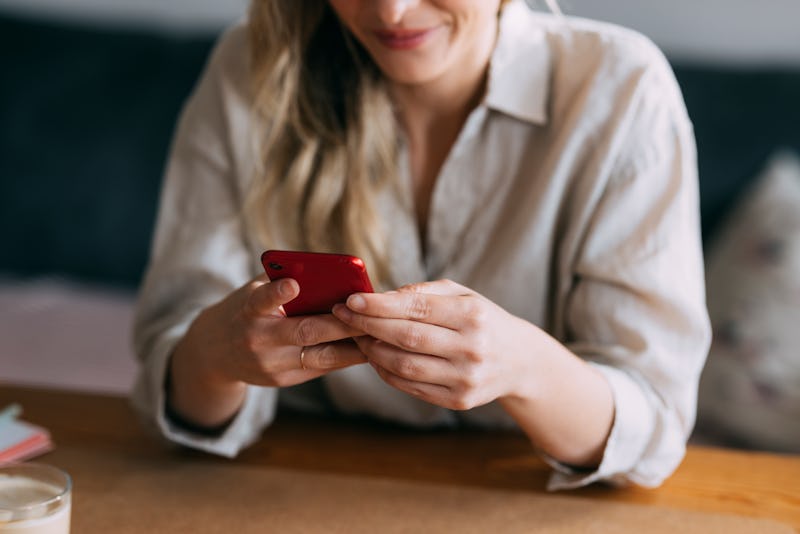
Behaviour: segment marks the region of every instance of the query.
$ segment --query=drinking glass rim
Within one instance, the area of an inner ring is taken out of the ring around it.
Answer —
[[[72,480],[70,475],[64,470],[49,464],[34,462],[21,462],[15,463],[0,464],[0,475],[10,468],[20,468],[24,469],[31,468],[32,471],[47,471],[60,477],[63,477],[63,489],[58,486],[61,491],[56,495],[38,503],[16,507],[4,507],[0,506],[0,511],[12,513],[12,515],[18,515],[22,512],[27,512],[41,508],[46,508],[59,502],[64,500],[66,496],[70,494],[72,486]],[[25,474],[21,470],[20,475]],[[37,479],[34,479],[39,482],[43,482]]]

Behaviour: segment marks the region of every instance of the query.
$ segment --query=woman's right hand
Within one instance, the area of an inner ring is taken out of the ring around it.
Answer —
[[[331,314],[287,318],[281,306],[294,299],[301,291],[296,281],[289,279],[270,282],[263,276],[248,283],[200,313],[174,351],[170,362],[167,398],[172,410],[191,423],[205,427],[217,427],[229,421],[241,407],[247,384],[280,387],[292,386],[318,377],[333,370],[367,362],[366,358],[351,338],[363,334],[341,322]]]

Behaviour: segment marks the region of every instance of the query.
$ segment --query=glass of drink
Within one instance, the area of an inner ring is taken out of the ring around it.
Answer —
[[[68,534],[70,529],[71,498],[72,482],[68,474],[57,468],[48,465],[35,463],[23,463],[0,466],[0,534]]]

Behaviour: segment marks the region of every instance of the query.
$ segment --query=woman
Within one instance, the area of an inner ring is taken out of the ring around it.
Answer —
[[[301,408],[361,413],[415,425],[518,426],[555,469],[551,488],[573,487],[598,480],[656,486],[677,467],[694,420],[697,383],[709,342],[699,237],[695,155],[691,128],[671,71],[657,49],[640,35],[611,25],[534,13],[520,0],[254,0],[247,25],[232,29],[222,39],[183,114],[168,167],[151,264],[142,291],[134,338],[143,364],[134,399],[171,440],[231,457],[257,438],[273,418],[278,401]],[[270,283],[260,274],[259,253],[268,247],[344,252],[362,256],[381,288],[400,290],[355,295],[329,315],[287,319],[280,308],[302,290],[293,280]]]

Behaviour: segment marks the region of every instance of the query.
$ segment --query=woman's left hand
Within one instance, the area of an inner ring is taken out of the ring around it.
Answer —
[[[538,347],[546,343],[547,335],[531,324],[511,314],[478,293],[448,279],[405,286],[389,293],[352,295],[345,305],[337,305],[332,312],[341,321],[368,334],[355,340],[382,379],[393,387],[426,401],[450,409],[465,410],[488,403],[496,399],[515,395],[520,390],[523,377],[536,376],[529,371]],[[529,393],[533,385],[528,379],[523,387]]]
[[[341,321],[366,335],[355,339],[359,347],[384,381],[396,388],[435,405],[456,410],[466,410],[497,400],[526,433],[537,448],[566,464],[593,468],[599,465],[615,415],[613,393],[604,375],[535,325],[511,314],[477,293],[450,280],[410,285],[389,293],[352,295],[345,305],[335,305],[333,312]]]

